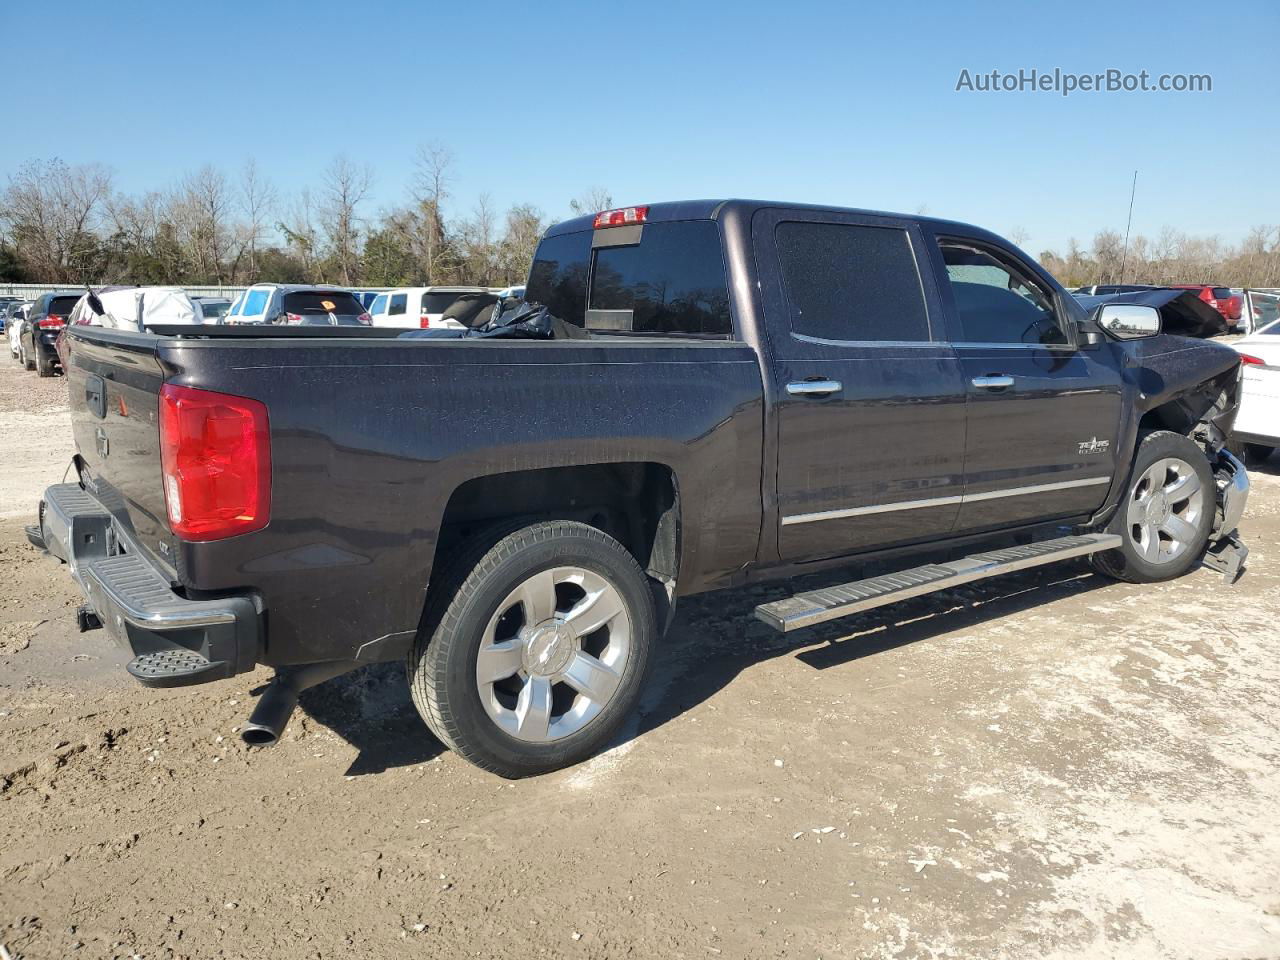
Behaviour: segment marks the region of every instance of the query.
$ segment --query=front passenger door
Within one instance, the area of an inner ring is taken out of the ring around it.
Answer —
[[[1087,515],[1102,505],[1117,466],[1121,381],[1114,354],[1106,345],[1077,345],[1074,325],[1060,293],[1012,254],[985,239],[943,236],[936,239],[940,278],[968,398],[964,494],[955,531],[960,534]]]

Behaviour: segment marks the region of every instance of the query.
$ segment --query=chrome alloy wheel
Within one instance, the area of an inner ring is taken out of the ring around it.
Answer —
[[[1187,462],[1177,458],[1165,458],[1155,462],[1144,471],[1132,489],[1127,509],[1127,520],[1135,551],[1148,563],[1163,564],[1177,559],[1197,540],[1205,502],[1205,493],[1198,475]]]
[[[477,654],[476,681],[481,701],[490,718],[506,733],[528,742],[549,742],[574,734],[590,723],[612,699],[623,677],[631,647],[631,621],[621,594],[606,578],[580,567],[557,567],[533,574],[508,594],[488,623]]]

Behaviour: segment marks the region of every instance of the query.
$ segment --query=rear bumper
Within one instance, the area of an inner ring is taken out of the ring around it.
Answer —
[[[100,623],[116,641],[135,655],[128,672],[145,685],[160,687],[185,685],[222,679],[254,668],[263,635],[261,604],[251,595],[224,596],[213,599],[188,599],[175,591],[172,582],[133,545],[105,508],[77,484],[62,484],[48,487],[41,502],[38,523],[26,531],[31,542],[66,563]]]
[[[55,361],[59,360],[57,349],[57,339],[60,331],[42,331],[34,339],[36,348],[47,357]]]

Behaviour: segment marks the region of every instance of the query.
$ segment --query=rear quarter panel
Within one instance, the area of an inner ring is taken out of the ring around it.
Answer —
[[[442,517],[452,492],[471,478],[510,471],[593,463],[640,461],[663,463],[673,469],[681,497],[681,593],[720,585],[756,555],[761,514],[762,388],[756,354],[746,345],[721,342],[475,342],[358,340],[330,342],[167,340],[159,351],[168,381],[260,399],[268,406],[272,443],[272,516],[268,529],[217,543],[180,545],[179,577],[195,591],[223,591],[252,586],[264,596],[269,624],[267,663],[290,663],[346,657],[368,642],[417,630]]]

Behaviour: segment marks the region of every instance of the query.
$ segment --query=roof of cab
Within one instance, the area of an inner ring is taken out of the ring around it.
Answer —
[[[705,199],[656,203],[649,204],[645,223],[683,220],[718,219],[731,212],[748,219],[759,209],[783,207],[787,209],[825,211],[887,217],[929,225],[943,233],[954,231],[981,236],[994,236],[988,231],[973,225],[961,222],[909,214],[845,207],[835,205],[740,199]],[[567,220],[549,227],[543,236],[547,237],[593,229],[595,213]],[[620,209],[622,204],[611,209]]]

